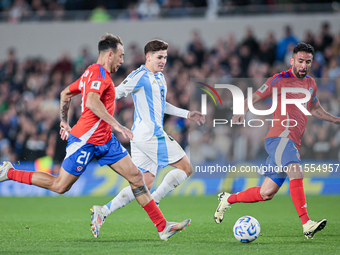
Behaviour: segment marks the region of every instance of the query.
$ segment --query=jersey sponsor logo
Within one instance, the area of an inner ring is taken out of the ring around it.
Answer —
[[[261,93],[264,93],[265,91],[268,87],[269,86],[265,84],[264,83],[258,91]]]
[[[92,89],[96,89],[99,90],[100,88],[101,82],[99,81],[93,81],[90,88]]]

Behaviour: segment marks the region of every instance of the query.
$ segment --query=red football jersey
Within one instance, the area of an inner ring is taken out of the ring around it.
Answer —
[[[69,91],[83,94],[82,95],[82,100],[81,104],[82,114],[75,126],[72,127],[71,134],[76,137],[91,144],[98,145],[102,145],[108,142],[111,138],[112,133],[111,130],[111,125],[102,120],[89,109],[86,106],[87,93],[92,92],[100,93],[100,99],[106,108],[109,114],[113,115],[115,104],[115,88],[109,72],[102,66],[98,64],[93,64],[86,69],[86,70],[80,78],[69,86]]]
[[[281,88],[286,87],[299,88],[303,88],[307,90],[311,93],[311,99],[303,105],[309,112],[312,105],[316,104],[318,100],[316,96],[317,86],[313,78],[307,76],[302,80],[298,79],[292,74],[291,69],[277,74],[267,80],[263,86],[255,92],[263,100],[269,99],[272,95],[273,88],[276,87],[278,95],[278,104],[276,109],[273,114],[273,120],[278,119],[271,124],[266,138],[275,137],[287,137],[294,141],[298,149],[301,144],[301,140],[307,124],[308,116],[303,113],[296,105],[291,104],[287,104],[286,111],[286,115],[281,115]],[[295,99],[304,98],[306,94],[300,93],[286,93],[286,99]]]

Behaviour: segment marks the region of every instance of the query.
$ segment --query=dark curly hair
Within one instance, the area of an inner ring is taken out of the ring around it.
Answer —
[[[295,54],[299,52],[304,52],[311,53],[314,57],[314,48],[309,44],[302,42],[301,42],[297,44],[294,49],[293,52]]]

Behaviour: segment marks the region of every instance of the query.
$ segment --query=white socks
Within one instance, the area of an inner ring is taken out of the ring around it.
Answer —
[[[132,191],[131,186],[126,186],[128,187],[123,188],[116,197],[107,204],[102,207],[102,211],[104,215],[104,217],[106,217],[113,212],[122,207],[133,201],[135,198],[135,197]]]
[[[152,194],[152,196],[156,203],[159,203],[161,199],[174,189],[180,184],[187,178],[187,175],[183,170],[179,169],[173,169],[165,176],[162,182],[156,190]]]
[[[173,169],[165,176],[162,182],[156,190],[152,193],[152,197],[155,201],[157,203],[170,192],[174,189],[187,178],[187,174],[183,170],[177,169]],[[112,200],[108,203],[102,207],[102,211],[105,217],[106,217],[113,212],[122,207],[133,201],[135,198],[132,191],[131,186],[127,186],[119,192],[119,194]]]

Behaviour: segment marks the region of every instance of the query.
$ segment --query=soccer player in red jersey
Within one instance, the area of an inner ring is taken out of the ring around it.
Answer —
[[[263,86],[252,95],[253,104],[261,100],[265,100],[272,96],[273,88],[277,88],[278,102],[276,110],[274,112],[274,119],[265,140],[265,148],[269,156],[266,162],[266,170],[263,174],[266,176],[262,186],[254,187],[235,194],[230,194],[224,191],[218,195],[219,203],[214,215],[215,222],[220,224],[223,219],[225,211],[231,204],[238,203],[252,203],[260,201],[266,201],[272,199],[279,190],[288,175],[290,182],[290,193],[293,202],[303,226],[303,231],[306,238],[313,238],[314,234],[322,229],[326,226],[327,220],[325,219],[315,222],[310,219],[307,212],[307,205],[303,185],[303,172],[300,162],[301,162],[298,150],[301,144],[301,140],[307,123],[307,116],[296,105],[288,104],[286,108],[286,115],[281,115],[281,89],[286,88],[299,88],[306,89],[311,95],[311,99],[303,105],[314,117],[338,124],[340,124],[340,118],[332,115],[325,111],[318,100],[316,94],[317,90],[317,86],[313,78],[306,76],[313,62],[314,49],[311,45],[304,43],[299,43],[294,49],[292,58],[290,60],[291,68],[287,71],[275,75],[267,80]],[[286,99],[300,99],[306,97],[304,93],[294,92],[296,93],[286,93]],[[240,124],[244,122],[245,115],[234,115],[232,119],[233,123]],[[245,114],[248,110],[248,98],[245,101]],[[272,171],[275,167],[286,171]],[[284,120],[284,126],[281,124]]]
[[[80,78],[61,92],[60,107],[60,131],[61,139],[68,140],[65,157],[58,176],[53,176],[43,172],[26,171],[16,170],[10,162],[4,162],[0,167],[0,181],[13,180],[19,182],[37,186],[62,194],[69,190],[86,168],[90,161],[95,157],[101,166],[106,165],[129,181],[132,191],[138,202],[148,214],[150,218],[157,228],[161,239],[166,240],[186,227],[192,221],[188,219],[180,223],[167,222],[162,213],[151,196],[144,182],[142,173],[133,163],[128,153],[112,133],[111,128],[120,133],[126,138],[133,139],[133,133],[125,127],[119,124],[113,116],[115,104],[115,88],[110,76],[111,73],[115,73],[123,63],[124,51],[123,43],[119,37],[111,34],[105,34],[98,43],[99,54],[97,63],[90,65]],[[75,126],[71,129],[68,122],[68,114],[71,98],[81,93],[82,101],[81,108],[82,114]],[[92,217],[91,230],[94,236],[98,237],[100,227],[104,220],[99,214],[92,209],[91,213]]]

